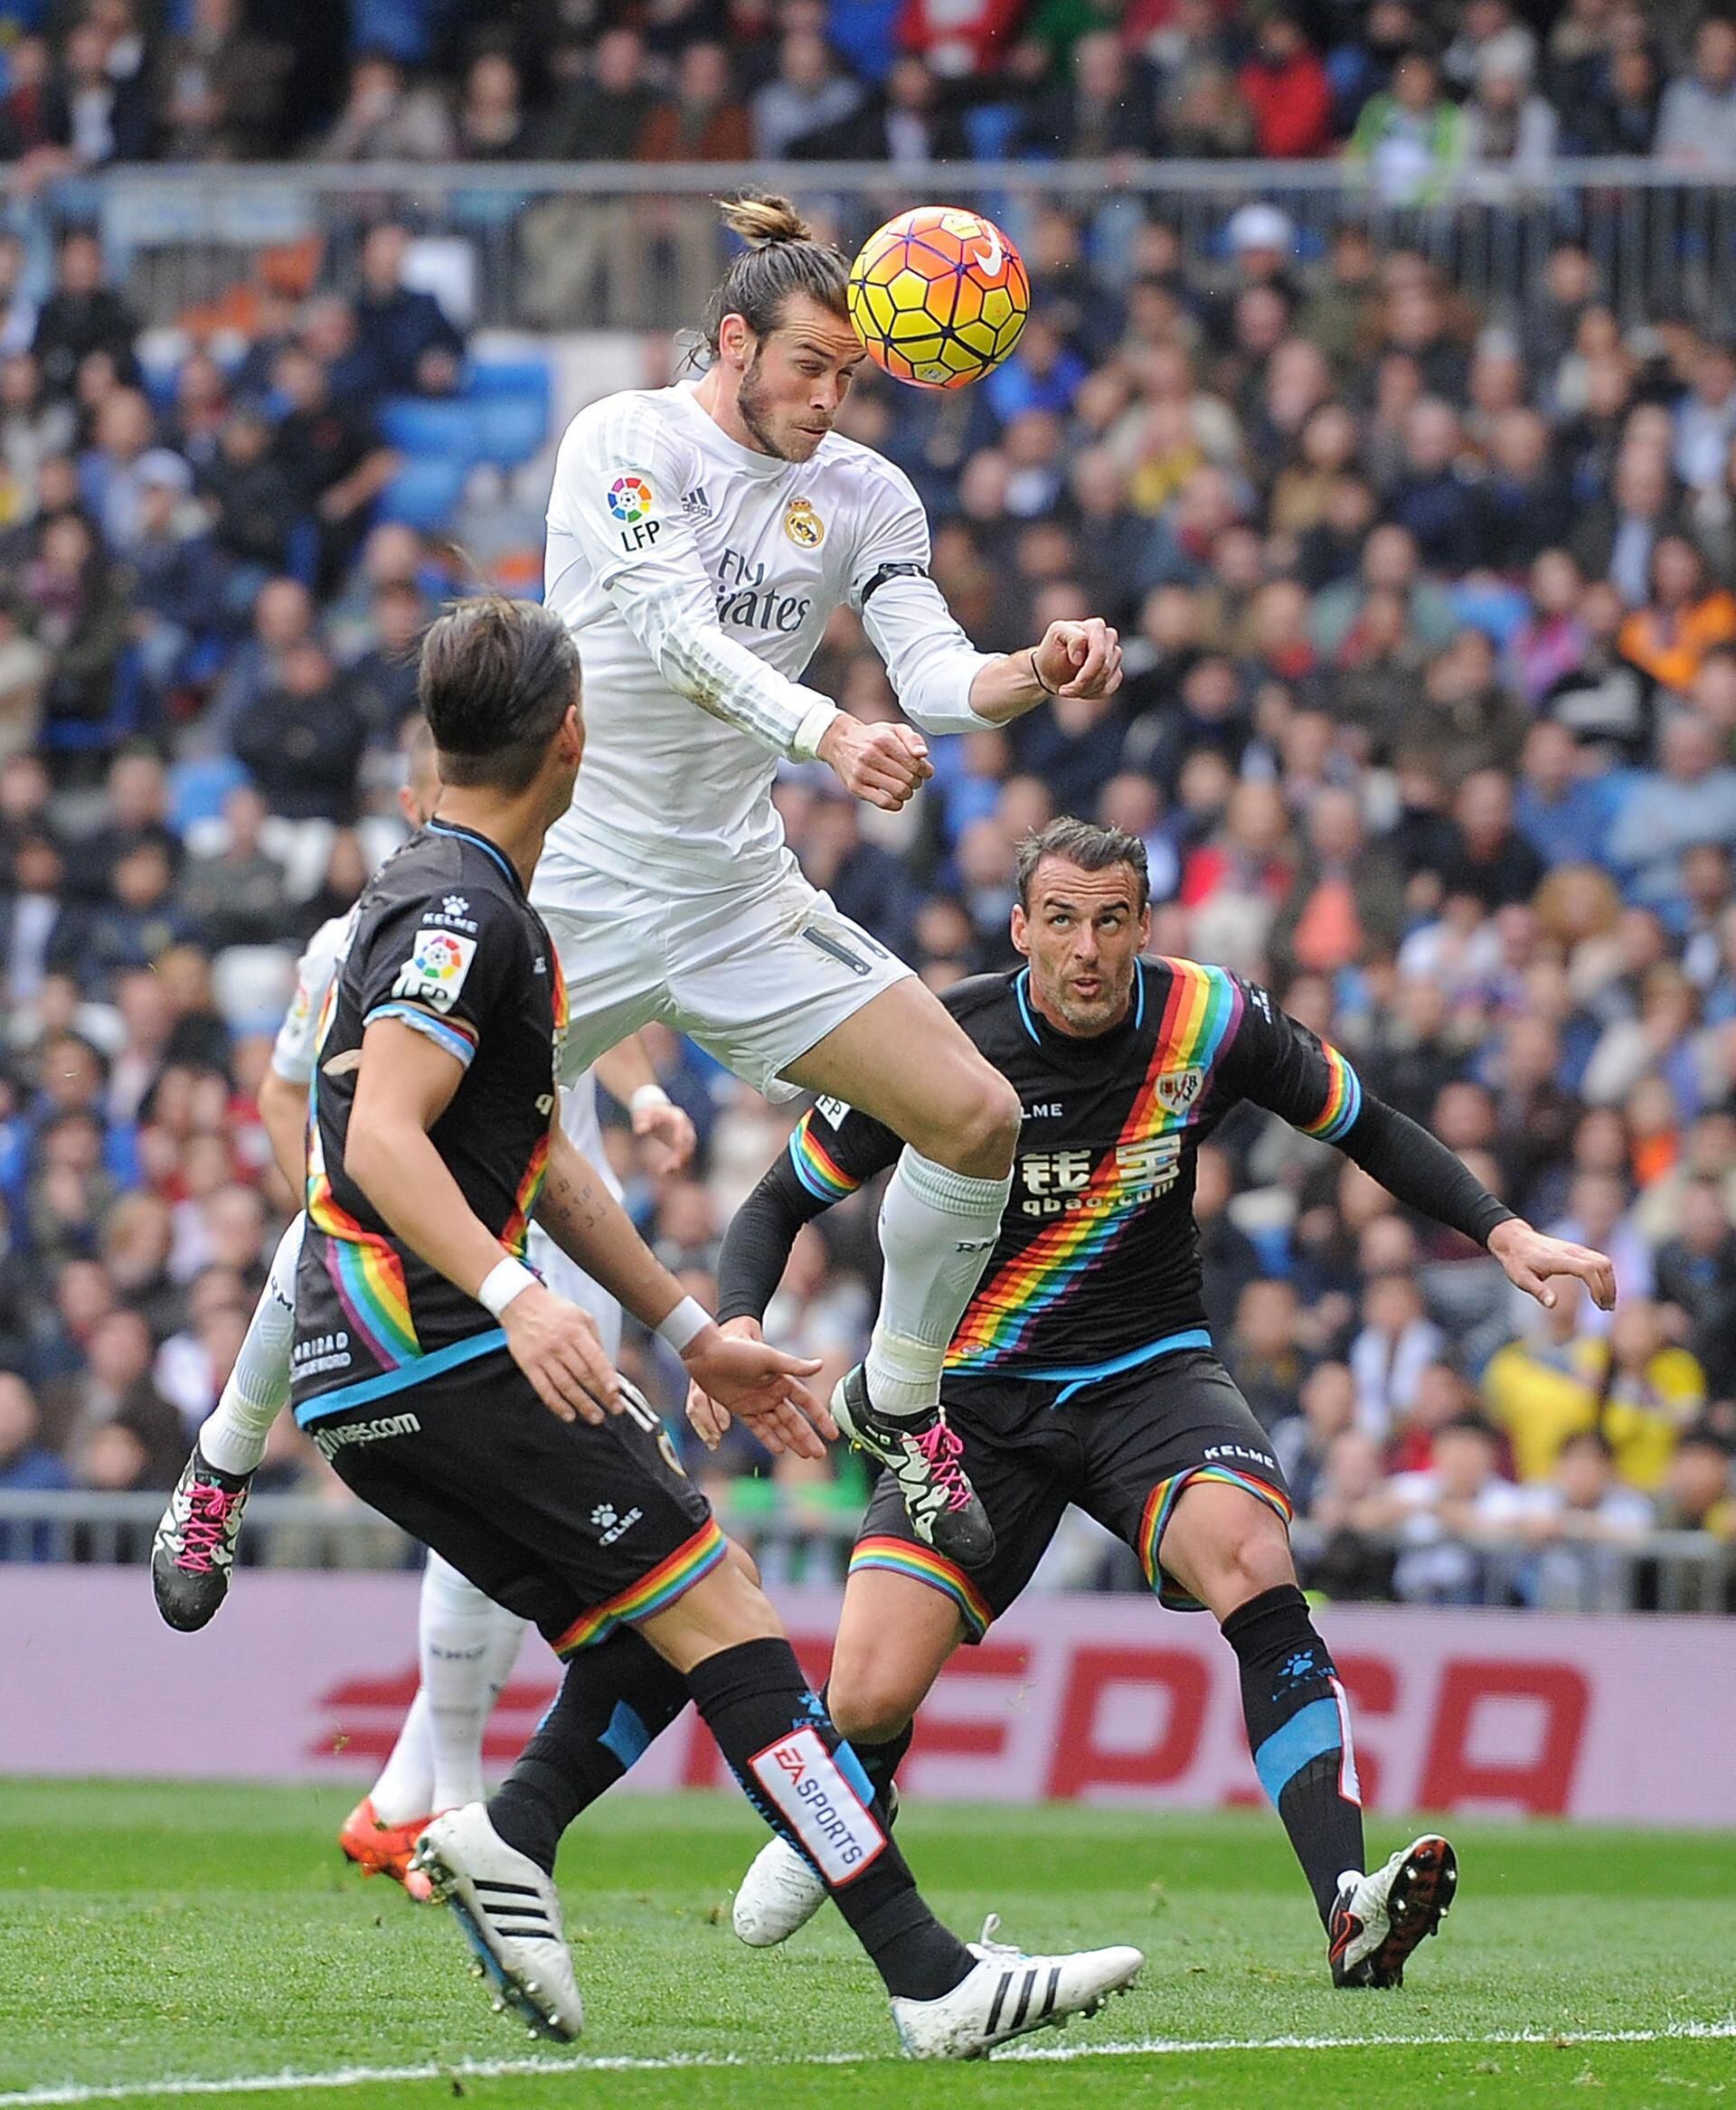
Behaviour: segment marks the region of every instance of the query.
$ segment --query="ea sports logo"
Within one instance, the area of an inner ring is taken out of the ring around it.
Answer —
[[[618,478],[610,487],[607,495],[609,510],[617,520],[630,524],[637,523],[649,513],[653,505],[653,494],[649,484],[637,476],[628,475]]]

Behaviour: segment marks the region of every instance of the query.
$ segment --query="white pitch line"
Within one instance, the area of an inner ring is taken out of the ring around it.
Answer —
[[[0,2095],[0,2110],[52,2110],[55,2106],[232,2094],[268,2095],[298,2090],[339,2090],[376,2083],[620,2072],[838,2066],[874,2061],[874,2054],[847,2052],[750,2060],[726,2054],[675,2054],[659,2057],[600,2056],[452,2061],[394,2067],[353,2067],[316,2073],[284,2072],[217,2079],[187,2077],[125,2084],[48,2086]],[[1137,2056],[1200,2056],[1218,2053],[1541,2046],[1581,2048],[1632,2043],[1736,2039],[1736,2015],[1717,2022],[1686,2021],[1657,2030],[1557,2032],[1536,2030],[1458,2036],[1446,2033],[1363,2037],[1283,2036],[1260,2039],[1190,2039],[1157,2038],[1090,2044],[1017,2046],[1001,2054],[1005,2058],[1051,2061]]]

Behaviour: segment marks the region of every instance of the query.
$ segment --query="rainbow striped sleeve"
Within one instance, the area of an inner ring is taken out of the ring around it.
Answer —
[[[844,1169],[815,1133],[812,1112],[805,1114],[791,1136],[788,1147],[791,1163],[801,1184],[818,1200],[828,1204],[840,1201],[861,1186],[862,1179]]]
[[[1297,1124],[1302,1133],[1326,1142],[1336,1142],[1345,1135],[1357,1119],[1363,1105],[1363,1089],[1354,1070],[1336,1049],[1323,1041],[1321,1045],[1328,1073],[1328,1085],[1325,1105],[1315,1120]]]
[[[874,1534],[858,1539],[849,1560],[850,1573],[869,1569],[895,1573],[935,1589],[953,1601],[964,1619],[969,1639],[979,1642],[992,1623],[995,1615],[987,1599],[962,1569],[925,1546],[892,1536]]]
[[[475,1028],[465,1021],[454,1017],[441,1018],[417,1005],[395,1001],[375,1006],[363,1020],[363,1027],[383,1019],[391,1019],[427,1036],[467,1069],[476,1053],[478,1037]]]

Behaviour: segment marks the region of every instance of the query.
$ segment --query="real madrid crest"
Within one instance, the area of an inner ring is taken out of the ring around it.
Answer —
[[[802,495],[788,500],[782,526],[787,538],[799,547],[811,550],[819,547],[826,533],[825,524],[809,500]]]

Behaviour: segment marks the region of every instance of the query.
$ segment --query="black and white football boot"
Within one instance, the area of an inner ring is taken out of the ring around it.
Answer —
[[[962,1568],[979,1568],[994,1559],[996,1540],[986,1512],[963,1468],[963,1441],[948,1426],[939,1405],[917,1417],[896,1417],[876,1409],[870,1399],[863,1366],[857,1364],[838,1381],[829,1405],[839,1427],[854,1445],[878,1461],[892,1474],[900,1488],[910,1521],[920,1541]]]
[[[161,1616],[169,1626],[182,1632],[198,1631],[212,1618],[226,1598],[252,1475],[227,1474],[206,1462],[196,1444],[168,1502],[154,1539],[151,1565],[154,1597]]]
[[[476,1801],[435,1817],[420,1837],[410,1867],[426,1879],[432,1901],[449,1905],[475,1956],[472,1972],[492,1982],[495,2011],[512,2011],[527,2024],[532,2034],[564,2042],[578,2037],[583,2023],[583,2005],[564,1931],[555,1885],[539,1866],[502,1840],[490,1823],[485,1804]]]
[[[999,1917],[990,1915],[979,1942],[967,1945],[978,1962],[957,1987],[939,1999],[922,2002],[894,1996],[891,2006],[903,2050],[912,2058],[962,2060],[986,2057],[995,2047],[1040,2030],[1063,2025],[1075,2015],[1095,2013],[1109,1997],[1129,1990],[1145,1962],[1137,1948],[1120,1946],[1055,1955],[1029,1955],[995,1939]]]

